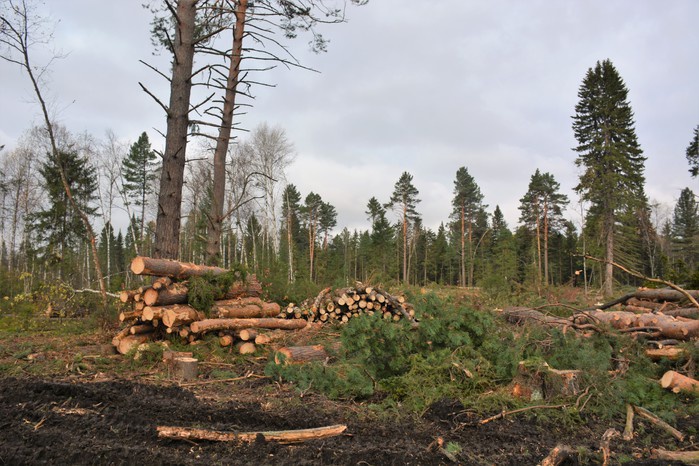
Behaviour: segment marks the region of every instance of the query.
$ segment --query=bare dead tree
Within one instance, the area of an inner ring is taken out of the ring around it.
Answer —
[[[30,50],[35,46],[49,43],[51,39],[51,34],[46,32],[45,25],[45,19],[36,13],[33,5],[25,0],[7,0],[7,11],[3,11],[0,17],[0,44],[4,49],[0,54],[0,58],[19,66],[27,73],[40,106],[51,147],[51,155],[57,162],[62,183],[69,202],[84,224],[87,233],[95,269],[99,282],[103,305],[107,304],[107,293],[104,279],[101,269],[96,244],[96,238],[88,217],[75,200],[61,160],[61,156],[54,132],[54,127],[42,89],[42,78],[48,70],[52,60],[61,57],[55,53],[47,65],[41,66],[35,65],[31,58]]]

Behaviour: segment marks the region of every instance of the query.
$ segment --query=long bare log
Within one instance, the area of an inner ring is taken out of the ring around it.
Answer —
[[[653,458],[665,461],[677,461],[681,462],[685,464],[694,465],[699,465],[699,450],[689,451],[670,451],[662,449],[652,449],[652,456]]]
[[[211,310],[220,318],[250,318],[273,317],[279,315],[281,308],[277,303],[269,303],[261,302],[258,304],[246,304],[242,303],[237,300],[227,300],[223,301],[216,301]]]
[[[219,275],[227,272],[227,270],[219,267],[206,266],[166,259],[159,259],[141,256],[138,256],[132,260],[130,268],[133,273],[137,275],[147,275],[168,277],[178,279],[185,279],[194,276],[202,276],[208,274],[215,275]]]
[[[648,420],[653,424],[658,427],[664,430],[681,442],[685,438],[684,434],[679,431],[646,409],[639,406],[634,406],[634,410],[636,414]]]
[[[300,364],[315,361],[324,361],[328,359],[328,355],[325,349],[322,345],[315,345],[311,346],[293,346],[280,348],[275,355],[275,364]]]
[[[340,435],[347,429],[346,425],[333,425],[331,426],[297,430],[275,431],[245,432],[227,432],[201,429],[166,426],[157,426],[158,437],[163,438],[186,440],[201,440],[235,442],[254,442],[261,438],[267,441],[275,441],[284,444],[299,443],[311,440],[323,439]]]
[[[247,319],[207,319],[191,323],[190,329],[194,333],[198,333],[225,329],[232,330],[238,330],[246,328],[262,328],[291,330],[304,328],[307,324],[306,320],[295,319],[259,318],[251,318]]]

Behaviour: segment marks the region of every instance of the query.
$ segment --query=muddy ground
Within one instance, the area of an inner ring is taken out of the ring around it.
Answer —
[[[265,378],[250,378],[237,381],[183,386],[167,381],[138,381],[97,374],[89,377],[51,378],[0,376],[0,464],[163,464],[394,465],[466,464],[535,465],[558,443],[596,450],[603,432],[610,426],[622,430],[623,426],[590,418],[571,426],[564,426],[532,416],[516,415],[477,426],[478,415],[467,413],[457,401],[443,400],[433,405],[419,417],[401,418],[375,414],[364,405],[350,402],[332,402],[312,392],[303,393]],[[290,446],[260,440],[246,446],[225,443],[178,441],[158,439],[155,426],[168,425],[239,431],[259,431],[309,428],[339,423],[348,424],[347,435]],[[623,461],[627,464],[673,464],[648,459],[650,446],[640,439],[633,442],[612,441],[613,462]],[[677,447],[675,441],[662,432],[653,432],[653,446]],[[440,450],[435,441],[441,437],[446,443],[453,442],[462,448],[451,457]],[[697,419],[681,419],[678,428],[699,427]],[[685,447],[697,440],[692,438]]]

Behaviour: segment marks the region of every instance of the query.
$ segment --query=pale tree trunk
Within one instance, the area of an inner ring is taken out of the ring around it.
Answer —
[[[538,199],[535,205],[536,222],[535,229],[536,233],[537,251],[537,278],[538,288],[542,283],[542,264],[541,241],[541,222],[538,203]]]
[[[246,14],[248,2],[247,0],[237,0],[235,9],[236,23],[233,32],[233,44],[226,84],[226,88],[222,110],[221,121],[214,154],[213,167],[213,192],[211,212],[209,217],[210,231],[207,240],[207,262],[214,266],[220,261],[219,246],[221,242],[222,226],[224,219],[223,207],[225,195],[225,164],[230,142],[240,69],[242,57],[242,47]]]
[[[167,130],[158,202],[158,209],[153,256],[160,258],[176,259],[178,254],[181,217],[182,191],[184,178],[185,156],[187,142],[194,48],[194,33],[196,17],[196,0],[178,0],[177,5],[177,24],[173,47],[173,67],[170,90],[170,99],[167,111]]]
[[[473,286],[473,272],[474,268],[473,245],[473,222],[472,213],[473,212],[469,211],[468,224],[468,241],[469,249],[468,247],[469,255],[468,253],[469,259],[468,284],[468,288]]]
[[[403,226],[402,224],[403,232],[403,279],[406,285],[410,284],[409,283],[408,271],[407,262],[407,228],[408,224],[407,211],[407,206],[404,206],[403,211]]]
[[[548,246],[549,222],[548,209],[548,205],[545,201],[543,210],[544,214],[543,219],[543,224],[544,233],[543,231],[544,241],[543,249],[544,259],[544,282],[545,286],[549,286],[549,269]]]
[[[604,229],[606,237],[606,245],[605,258],[606,260],[604,274],[603,292],[605,296],[611,296],[613,292],[613,272],[614,250],[614,211],[609,208],[605,214],[604,224]]]
[[[466,233],[465,228],[465,209],[462,203],[461,210],[461,268],[460,272],[461,276],[460,285],[466,287],[466,271],[465,248],[465,237]]]

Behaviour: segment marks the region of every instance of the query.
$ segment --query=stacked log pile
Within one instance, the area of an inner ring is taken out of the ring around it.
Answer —
[[[122,302],[131,304],[131,309],[121,313],[119,319],[125,325],[111,342],[122,355],[133,348],[150,340],[160,339],[168,335],[178,336],[188,343],[196,343],[205,333],[218,332],[221,344],[227,346],[239,341],[238,349],[242,352],[255,352],[255,336],[260,336],[258,344],[266,344],[274,339],[249,329],[296,329],[305,327],[306,322],[290,322],[285,319],[276,318],[280,312],[280,307],[277,303],[264,302],[260,297],[262,290],[261,285],[254,276],[235,282],[225,294],[224,299],[215,301],[207,316],[188,304],[188,291],[187,280],[192,277],[208,275],[213,276],[226,273],[225,269],[162,259],[136,257],[131,264],[131,270],[136,274],[156,277],[150,285],[134,290],[121,292],[120,298]]]
[[[335,321],[346,323],[351,319],[363,314],[370,315],[380,315],[383,319],[395,321],[407,319],[415,323],[415,311],[412,305],[406,302],[405,297],[401,295],[394,296],[379,288],[358,283],[355,287],[334,289],[326,288],[319,293],[315,299],[310,299],[299,304],[291,303],[283,310],[281,316],[290,319],[302,319],[312,322],[330,322]]]

